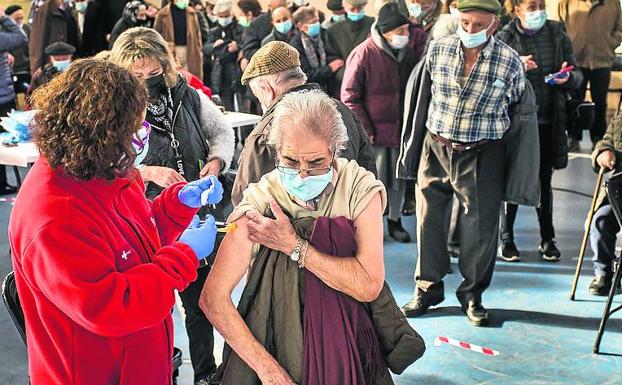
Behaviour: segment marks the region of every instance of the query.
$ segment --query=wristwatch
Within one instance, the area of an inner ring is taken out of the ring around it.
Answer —
[[[297,237],[297,240],[295,248],[290,256],[290,259],[295,262],[298,263],[299,260],[301,255],[302,247],[304,242],[301,237]]]

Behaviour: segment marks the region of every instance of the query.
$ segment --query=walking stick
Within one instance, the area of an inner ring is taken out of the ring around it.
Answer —
[[[573,301],[575,300],[575,295],[578,282],[587,245],[589,235],[594,213],[595,208],[599,194],[600,188],[605,170],[605,168],[601,166],[598,176],[589,212],[587,218],[587,225],[584,230],[584,234],[580,250],[578,259],[574,278],[570,296],[570,300]]]

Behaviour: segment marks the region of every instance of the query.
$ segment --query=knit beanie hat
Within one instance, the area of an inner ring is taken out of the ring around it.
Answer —
[[[394,29],[401,26],[409,23],[409,19],[401,13],[398,7],[397,3],[392,2],[386,4],[380,9],[377,22],[377,28],[381,33],[385,33]]]

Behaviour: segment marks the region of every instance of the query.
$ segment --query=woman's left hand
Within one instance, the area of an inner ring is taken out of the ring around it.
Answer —
[[[556,78],[554,79],[554,83],[557,85],[562,85],[566,83],[569,79],[570,77],[570,73],[566,71],[565,76],[564,76],[560,78]],[[562,66],[560,70],[562,70],[566,68],[567,66],[567,62],[563,62]]]
[[[265,217],[256,211],[250,211],[245,214],[248,219],[247,226],[250,240],[261,245],[284,253],[290,255],[296,247],[297,240],[297,236],[291,224],[289,219],[283,212],[274,199],[270,204],[271,209],[276,219],[272,219]]]
[[[217,158],[215,158],[206,163],[206,164],[200,171],[200,177],[202,178],[209,175],[214,176],[218,176],[220,172],[222,169],[223,164],[221,160]]]

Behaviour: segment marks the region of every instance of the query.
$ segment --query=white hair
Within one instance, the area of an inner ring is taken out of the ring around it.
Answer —
[[[305,84],[307,80],[307,76],[302,70],[300,66],[297,66],[289,69],[270,74],[262,75],[256,77],[249,80],[249,86],[252,88],[256,87],[262,83],[269,83],[275,91],[279,91],[279,95],[291,88],[290,83],[295,83],[295,85],[300,85]]]
[[[269,144],[280,150],[285,130],[296,130],[302,133],[307,133],[326,140],[332,153],[337,158],[348,142],[348,133],[335,101],[321,90],[302,90],[287,94],[279,101],[274,110],[272,124],[268,139]]]
[[[233,7],[233,2],[230,0],[219,0],[215,3],[213,11],[214,15],[215,14],[232,11]]]

